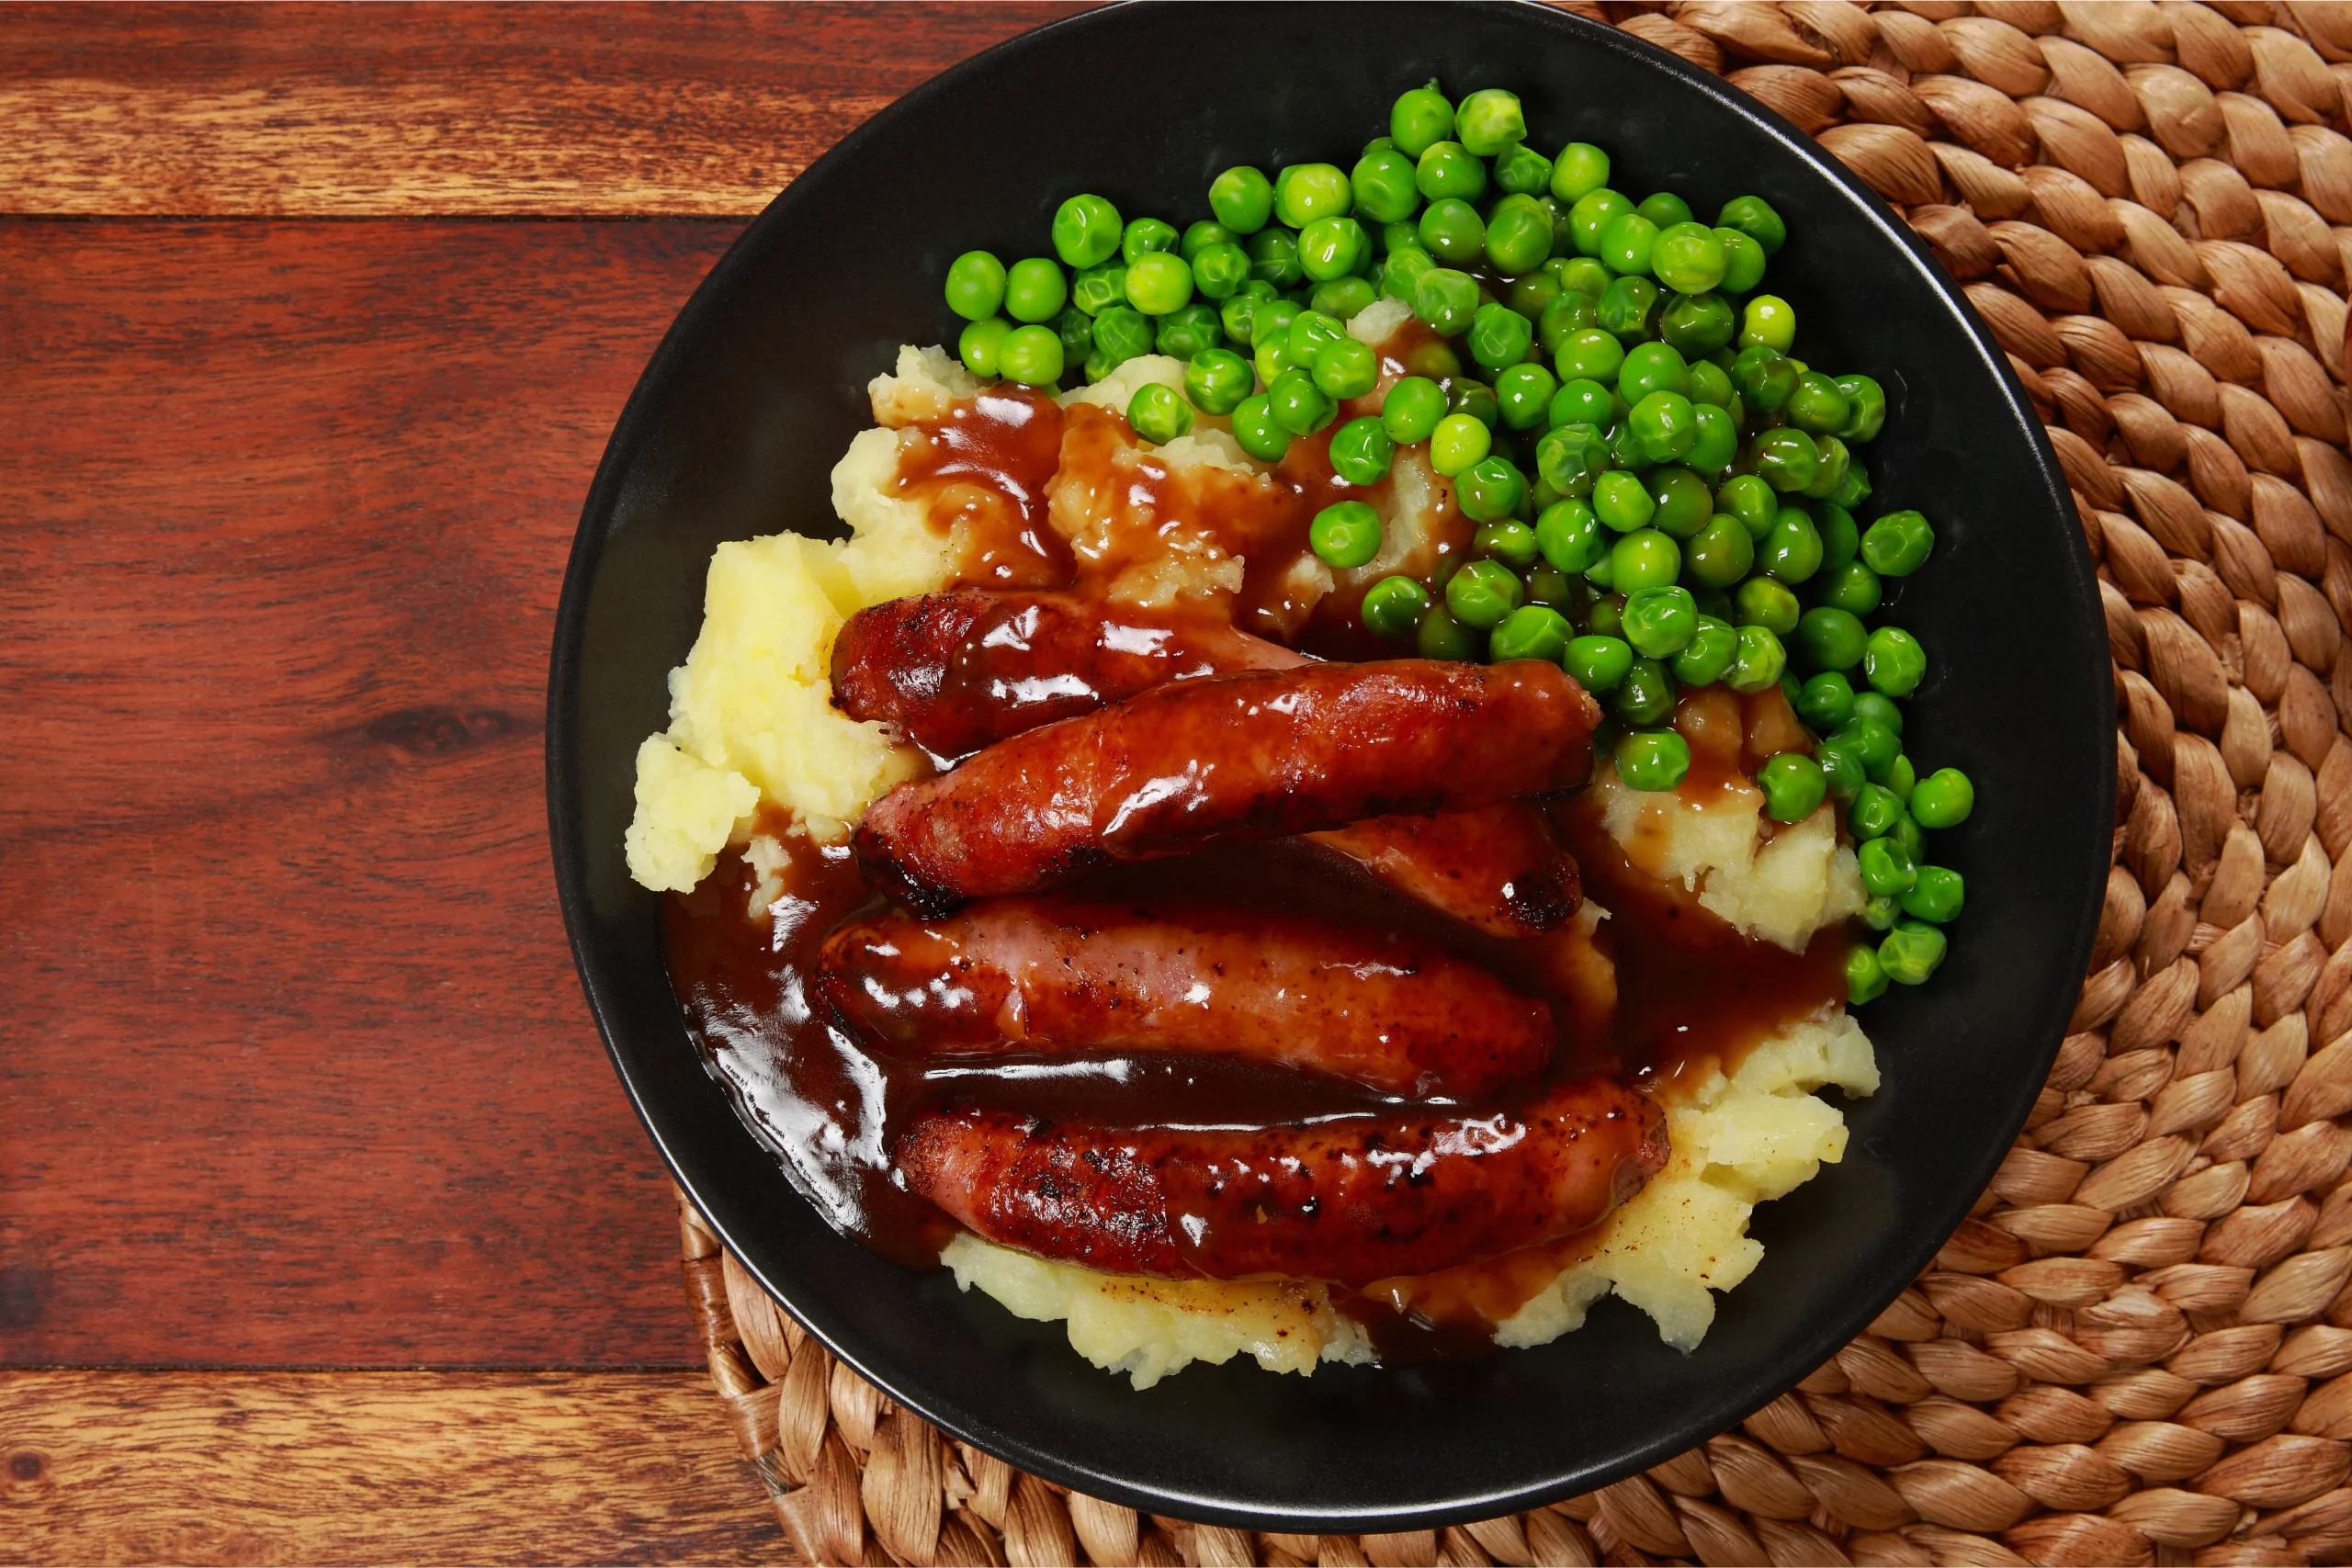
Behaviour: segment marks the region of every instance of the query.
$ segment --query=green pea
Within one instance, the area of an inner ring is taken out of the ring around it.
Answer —
[[[1728,682],[1734,690],[1747,693],[1763,692],[1779,683],[1786,665],[1786,652],[1779,638],[1769,626],[1752,624],[1738,627],[1738,649]]]
[[[1193,355],[1216,347],[1223,338],[1218,311],[1213,307],[1197,301],[1159,318],[1154,344],[1159,353],[1188,361]]]
[[[1351,320],[1374,302],[1379,297],[1373,284],[1362,276],[1346,276],[1320,283],[1311,297],[1310,307],[1344,321]]]
[[[1352,217],[1341,215],[1316,219],[1300,232],[1297,243],[1301,269],[1306,279],[1319,284],[1352,275],[1371,256],[1371,241],[1363,225]]]
[[[1915,863],[1921,861],[1925,852],[1924,833],[1916,821],[1906,811],[1887,835],[1888,839],[1900,843]],[[1898,758],[1898,764],[1905,760]]]
[[[1527,483],[1522,474],[1510,460],[1498,455],[1487,457],[1454,477],[1457,503],[1464,514],[1475,522],[1493,523],[1511,515],[1527,495]]]
[[[1786,227],[1780,216],[1763,197],[1753,196],[1742,196],[1726,202],[1717,219],[1718,224],[1740,231],[1754,240],[1768,256],[1777,254],[1786,238]]]
[[[1777,514],[1773,527],[1758,548],[1759,569],[1778,581],[1793,584],[1806,581],[1819,570],[1823,550],[1821,537],[1811,517],[1798,507],[1782,507]]]
[[[1517,574],[1500,561],[1488,559],[1467,562],[1448,580],[1445,591],[1447,609],[1454,619],[1474,630],[1490,631],[1521,604],[1524,588]]]
[[[1885,992],[1890,981],[1873,947],[1859,944],[1849,950],[1845,964],[1849,1006],[1859,1006],[1875,999]]]
[[[1254,374],[1247,359],[1224,348],[1208,348],[1189,357],[1185,372],[1185,393],[1194,406],[1212,415],[1229,414],[1249,395],[1254,387]]]
[[[1891,930],[1899,919],[1901,913],[1899,905],[1892,896],[1867,896],[1859,918],[1871,930],[1882,932]]]
[[[1586,379],[1613,384],[1623,363],[1624,352],[1617,338],[1598,327],[1569,332],[1555,353],[1555,368],[1562,380]]]
[[[1156,316],[1168,314],[1191,302],[1194,283],[1190,266],[1173,252],[1144,253],[1128,264],[1125,286],[1128,303],[1143,314]]]
[[[1309,543],[1315,554],[1328,564],[1341,570],[1363,567],[1378,555],[1382,543],[1383,528],[1378,513],[1370,504],[1360,501],[1342,501],[1322,508],[1310,522]]]
[[[948,268],[944,288],[945,299],[952,311],[968,321],[978,321],[995,315],[1003,303],[1007,286],[1007,271],[1001,263],[990,253],[975,249],[959,255]]]
[[[1901,843],[1888,834],[1867,839],[1856,851],[1864,886],[1872,894],[1897,897],[1909,890],[1917,881],[1917,866]]]
[[[1396,382],[1385,395],[1380,418],[1384,431],[1399,446],[1429,441],[1445,414],[1444,394],[1435,382],[1422,376],[1408,376]]]
[[[1545,422],[1548,426],[1573,424],[1603,425],[1614,418],[1614,407],[1608,387],[1587,377],[1562,381],[1548,406]]]
[[[1071,197],[1060,204],[1051,223],[1051,238],[1055,250],[1063,262],[1073,268],[1091,267],[1109,259],[1119,248],[1125,228],[1116,208],[1104,197],[1088,193]]]
[[[1350,177],[1334,164],[1318,163],[1287,165],[1279,171],[1273,181],[1275,215],[1288,227],[1302,230],[1320,219],[1348,215],[1354,203]]]
[[[1849,511],[1859,508],[1871,492],[1872,488],[1866,467],[1849,455],[1845,473],[1826,499]]]
[[[1393,247],[1381,270],[1380,287],[1383,297],[1394,299],[1409,305],[1414,301],[1418,281],[1422,275],[1436,265],[1434,258],[1419,246],[1416,238],[1415,243],[1402,247]]]
[[[1351,484],[1370,487],[1387,476],[1396,447],[1375,416],[1362,416],[1341,424],[1330,439],[1329,457],[1335,474]]]
[[[1507,193],[1537,196],[1548,193],[1553,175],[1553,161],[1521,141],[1506,149],[1495,160],[1494,174],[1496,185]]]
[[[1698,610],[1689,592],[1679,586],[1643,586],[1629,592],[1622,615],[1623,637],[1645,658],[1668,659],[1687,649],[1699,626]]]
[[[1430,147],[1453,136],[1457,123],[1453,106],[1438,89],[1434,80],[1426,86],[1409,90],[1396,99],[1391,109],[1390,134],[1397,149],[1417,159]]]
[[[1484,522],[1475,532],[1472,542],[1474,557],[1498,558],[1515,570],[1524,572],[1539,560],[1540,544],[1534,528],[1527,524],[1507,516],[1501,519]],[[1488,463],[1502,462],[1500,458],[1488,458]]]
[[[1812,436],[1791,427],[1766,430],[1756,438],[1753,447],[1755,471],[1775,489],[1783,492],[1800,491],[1812,482],[1818,469],[1819,450]]]
[[[1816,760],[1821,765],[1831,796],[1841,800],[1849,799],[1865,785],[1865,773],[1858,758],[1825,742],[1816,750]]]
[[[1164,384],[1151,382],[1140,387],[1131,400],[1126,412],[1129,423],[1142,439],[1162,446],[1189,433],[1193,422],[1193,410],[1181,394]]]
[[[1365,152],[1349,175],[1355,209],[1372,221],[1385,224],[1410,218],[1421,202],[1415,178],[1415,159],[1400,147],[1392,146]]]
[[[1964,878],[1955,871],[1934,865],[1920,865],[1913,887],[1897,897],[1904,911],[1920,920],[1944,925],[1958,918],[1964,905]]]
[[[1672,716],[1677,692],[1674,681],[1663,663],[1657,660],[1636,657],[1613,692],[1610,706],[1617,717],[1631,725],[1647,727],[1666,724]]]
[[[1262,228],[1250,236],[1247,245],[1253,279],[1265,281],[1281,289],[1294,287],[1304,279],[1304,273],[1299,262],[1295,235],[1288,229],[1276,226]]]
[[[1540,604],[1523,604],[1505,617],[1491,632],[1488,656],[1493,662],[1533,659],[1557,664],[1564,655],[1572,631],[1566,619],[1555,610]]]
[[[1597,323],[1624,343],[1638,343],[1655,335],[1655,323],[1660,295],[1656,285],[1645,276],[1625,276],[1613,279],[1596,302]]]
[[[1689,453],[1696,441],[1698,431],[1695,408],[1685,395],[1671,391],[1652,391],[1639,400],[1628,412],[1626,421],[1647,462],[1667,463],[1678,461]]]
[[[1297,364],[1288,333],[1277,332],[1265,336],[1259,344],[1252,358],[1257,378],[1271,386],[1276,378]]]
[[[1848,722],[1853,712],[1854,693],[1847,675],[1833,670],[1814,675],[1804,682],[1793,705],[1800,718],[1817,734],[1827,735]]]
[[[1860,561],[1849,561],[1846,565],[1831,570],[1819,581],[1818,591],[1821,603],[1858,616],[1870,615],[1877,608],[1882,597],[1881,582],[1877,575]]]
[[[1656,328],[1660,337],[1689,358],[1696,360],[1723,349],[1731,340],[1737,325],[1732,305],[1718,293],[1702,292],[1695,294],[1678,293],[1666,299],[1657,313]],[[1729,384],[1726,379],[1724,402],[1728,401]]]
[[[1206,299],[1219,300],[1230,299],[1250,278],[1252,263],[1242,246],[1229,242],[1221,242],[1204,246],[1189,261],[1195,288]],[[1119,280],[1122,295],[1125,289],[1124,276]]]
[[[1617,388],[1630,404],[1656,391],[1688,392],[1690,368],[1680,353],[1665,343],[1644,343],[1626,351],[1619,371]]]
[[[1767,481],[1752,474],[1737,476],[1724,482],[1716,492],[1716,511],[1737,518],[1749,533],[1752,541],[1759,542],[1768,536],[1778,516],[1778,498]]]
[[[1754,543],[1736,518],[1718,513],[1702,527],[1684,547],[1685,572],[1704,586],[1719,589],[1729,588],[1746,576],[1753,565]]]
[[[1396,637],[1414,630],[1430,604],[1430,595],[1422,584],[1408,576],[1394,575],[1379,580],[1366,592],[1361,604],[1361,618],[1365,627],[1379,637]]]
[[[1316,385],[1309,372],[1295,364],[1274,378],[1267,389],[1270,412],[1275,423],[1295,435],[1306,435],[1320,429],[1335,416],[1334,400]]]
[[[1537,442],[1535,456],[1540,479],[1562,496],[1578,497],[1594,494],[1599,479],[1607,471],[1610,461],[1602,431],[1591,423],[1579,423],[1557,425],[1545,433]]]
[[[1597,256],[1615,273],[1624,276],[1648,276],[1652,273],[1655,245],[1660,231],[1658,226],[1637,211],[1623,214],[1611,220],[1600,235]]]
[[[1849,671],[1861,660],[1866,635],[1860,621],[1844,611],[1819,605],[1804,613],[1797,632],[1799,646],[1813,663],[1827,671]]]
[[[1010,331],[999,349],[999,365],[1003,377],[1027,386],[1047,386],[1056,382],[1065,370],[1063,343],[1054,328],[1032,323]]]
[[[1788,422],[1816,436],[1831,435],[1846,423],[1849,411],[1846,397],[1831,378],[1815,370],[1801,374],[1785,408]]]
[[[1450,412],[1466,414],[1487,426],[1490,434],[1500,426],[1499,402],[1491,386],[1464,376],[1456,376],[1442,383],[1448,393]]]
[[[1139,256],[1147,254],[1177,251],[1181,236],[1171,224],[1155,217],[1140,217],[1128,220],[1123,231],[1120,248],[1122,258],[1131,265]]]
[[[1476,91],[1464,99],[1457,109],[1457,132],[1462,144],[1468,152],[1482,157],[1494,157],[1523,139],[1526,133],[1523,113],[1518,96],[1498,87]]]
[[[1801,618],[1801,608],[1793,593],[1782,584],[1764,577],[1751,577],[1738,585],[1735,594],[1738,624],[1767,626],[1778,637],[1792,635]]]
[[[1124,265],[1114,262],[1083,270],[1077,275],[1070,287],[1071,304],[1089,316],[1098,315],[1105,309],[1125,304],[1126,270]]]
[[[1469,274],[1452,268],[1431,267],[1418,276],[1412,304],[1417,318],[1444,337],[1457,336],[1468,330],[1480,305],[1478,284]]]
[[[1690,220],[1693,213],[1686,201],[1672,193],[1660,191],[1644,198],[1635,210],[1661,230],[1678,223]]]
[[[1248,455],[1264,463],[1277,463],[1284,457],[1293,437],[1290,432],[1272,419],[1268,394],[1259,394],[1245,399],[1231,411],[1232,434]]]
[[[1062,269],[1048,258],[1027,258],[1014,264],[1008,271],[1004,294],[1004,310],[1014,321],[1026,323],[1047,323],[1059,314],[1068,299],[1068,287]]]
[[[1904,814],[1903,803],[1890,791],[1877,784],[1866,784],[1855,794],[1848,809],[1848,826],[1854,839],[1859,841],[1875,840],[1889,832]]]
[[[1608,226],[1621,217],[1634,213],[1634,206],[1631,200],[1620,193],[1603,186],[1587,192],[1572,203],[1569,217],[1572,243],[1581,255],[1600,259],[1601,253],[1601,234]]]
[[[1759,344],[1742,349],[1734,361],[1730,373],[1734,386],[1747,406],[1762,413],[1775,413],[1783,408],[1794,391],[1800,374],[1793,363],[1775,350]]]
[[[1774,295],[1757,295],[1748,299],[1744,309],[1742,325],[1738,340],[1742,346],[1763,345],[1787,353],[1793,342],[1795,321],[1794,310],[1783,299]]]
[[[1589,143],[1570,142],[1554,158],[1549,193],[1558,200],[1572,205],[1587,195],[1606,186],[1610,175],[1610,158],[1601,149]]]
[[[1917,785],[1916,769],[1906,752],[1898,756],[1888,770],[1884,784],[1895,795],[1905,801],[1906,807]],[[1916,827],[1917,818],[1911,818]]]
[[[1199,252],[1213,244],[1233,243],[1237,237],[1233,231],[1213,220],[1201,220],[1189,224],[1182,231],[1177,248],[1180,254],[1189,262],[1194,261]]]
[[[1810,509],[1822,546],[1822,567],[1825,571],[1834,571],[1853,561],[1859,552],[1859,530],[1849,512],[1833,502],[1822,501]]]
[[[1883,389],[1875,379],[1866,375],[1850,374],[1835,378],[1836,389],[1848,400],[1847,419],[1834,433],[1848,442],[1869,441],[1877,435],[1883,426],[1886,410]]]
[[[1451,413],[1440,421],[1430,437],[1430,462],[1438,473],[1451,479],[1464,473],[1487,457],[1491,449],[1492,434],[1486,424],[1467,413]]]
[[[1461,198],[1447,198],[1433,202],[1420,214],[1417,232],[1420,245],[1433,255],[1453,265],[1464,267],[1480,265],[1485,259],[1486,228],[1476,209]]]
[[[1585,630],[1590,635],[1622,637],[1622,610],[1626,598],[1623,594],[1613,592],[1603,579],[1608,575],[1609,559],[1605,556],[1601,562],[1586,573],[1587,583],[1600,592],[1589,605],[1584,619]]]
[[[1125,305],[1107,308],[1094,318],[1092,335],[1095,350],[1113,367],[1152,350],[1156,335],[1152,325],[1141,313]]]
[[[1680,570],[1680,552],[1675,539],[1652,528],[1641,528],[1623,536],[1611,549],[1611,562],[1613,586],[1628,595],[1645,588],[1672,584]]]
[[[1593,485],[1592,505],[1601,523],[1616,532],[1626,535],[1647,525],[1656,512],[1656,502],[1639,475],[1619,470],[1600,473]]]
[[[973,374],[985,379],[993,378],[1000,373],[1001,345],[1012,327],[1001,318],[990,318],[968,323],[959,336],[958,354],[962,362]]]
[[[1920,922],[1904,920],[1884,937],[1879,947],[1879,959],[1889,979],[1906,985],[1921,984],[1930,977],[1947,954],[1947,938],[1937,927]]]
[[[1863,657],[1863,673],[1873,689],[1891,697],[1906,697],[1914,693],[1927,671],[1927,657],[1923,648],[1906,630],[1883,626],[1870,634]]]
[[[1738,642],[1736,629],[1716,617],[1699,613],[1690,640],[1674,658],[1671,671],[1680,685],[1696,687],[1711,684],[1723,679],[1735,663]]]
[[[1416,175],[1418,187],[1424,197],[1432,202],[1453,197],[1473,202],[1484,195],[1487,184],[1487,166],[1455,141],[1442,141],[1430,146],[1418,158]]]
[[[1064,309],[1052,324],[1063,344],[1066,364],[1083,361],[1091,355],[1092,321],[1084,312],[1071,305]]]
[[[1645,480],[1655,507],[1650,525],[1683,542],[1691,539],[1707,525],[1712,510],[1712,498],[1704,480],[1689,468],[1667,465],[1653,470]]]
[[[1497,372],[1523,362],[1532,344],[1532,328],[1523,316],[1500,304],[1487,304],[1478,307],[1464,340],[1474,360],[1488,371]]]
[[[1799,752],[1784,751],[1770,757],[1756,777],[1765,795],[1765,815],[1774,822],[1795,823],[1811,815],[1827,795],[1827,782],[1821,766],[1810,757]]]
[[[1862,560],[1880,576],[1903,577],[1917,570],[1928,559],[1934,544],[1933,531],[1924,515],[1913,509],[1887,513],[1874,522],[1862,536],[1860,553]]]
[[[1816,436],[1818,457],[1815,476],[1812,482],[1803,487],[1801,492],[1811,499],[1825,500],[1838,489],[1849,467],[1850,457],[1842,441],[1834,435]]]
[[[1539,269],[1511,278],[1505,290],[1504,302],[1533,323],[1540,323],[1545,310],[1566,291],[1555,272]],[[1548,344],[1544,352],[1552,352]]]
[[[1649,252],[1650,271],[1663,287],[1685,296],[1703,295],[1722,285],[1728,263],[1723,244],[1706,226],[1685,220],[1659,229]]]
[[[1876,719],[1858,715],[1840,727],[1828,738],[1831,743],[1856,755],[1862,762],[1866,772],[1875,780],[1882,777],[1901,753],[1901,743],[1896,734]]]
[[[1536,362],[1512,364],[1498,371],[1494,387],[1504,424],[1521,432],[1545,427],[1548,412],[1556,393],[1557,383],[1551,372]],[[1474,353],[1476,330],[1474,322]]]
[[[1529,602],[1551,606],[1570,615],[1583,608],[1586,596],[1579,583],[1568,574],[1546,562],[1539,561],[1525,576]]]
[[[1213,179],[1208,191],[1208,202],[1217,222],[1236,235],[1250,236],[1262,229],[1272,216],[1273,206],[1273,187],[1263,173],[1253,166],[1240,165],[1227,169]]]
[[[1745,294],[1756,288],[1764,276],[1768,259],[1765,253],[1753,238],[1735,229],[1718,226],[1712,231],[1724,249],[1726,266],[1720,288],[1729,294]]]
[[[1316,355],[1312,375],[1317,388],[1333,399],[1350,399],[1368,393],[1375,384],[1380,371],[1377,353],[1368,344],[1349,336],[1324,345]]]
[[[1254,347],[1253,335],[1256,311],[1266,301],[1247,291],[1251,285],[1245,285],[1243,288],[1226,299],[1220,308],[1220,320],[1228,341],[1246,348]],[[1122,280],[1120,298],[1124,299],[1124,284]]]
[[[1688,744],[1680,734],[1669,729],[1630,730],[1619,737],[1613,754],[1619,778],[1628,788],[1646,792],[1660,792],[1675,790],[1688,772],[1691,761]]]
[[[1738,446],[1737,423],[1730,412],[1724,408],[1693,402],[1694,437],[1682,460],[1689,468],[1703,475],[1720,475],[1736,460]]]
[[[1488,213],[1484,234],[1484,258],[1490,266],[1505,277],[1533,272],[1549,257],[1553,241],[1553,226],[1549,209],[1532,195],[1516,194],[1504,197]]]
[[[1568,673],[1589,691],[1600,694],[1612,691],[1623,682],[1633,664],[1634,656],[1629,644],[1611,635],[1584,635],[1571,639],[1562,660]]]
[[[1538,515],[1534,528],[1536,544],[1544,560],[1563,572],[1581,574],[1601,558],[1606,541],[1592,508],[1580,500],[1566,498],[1549,504]]]
[[[1417,650],[1422,658],[1473,661],[1480,660],[1486,640],[1450,615],[1442,604],[1433,604],[1424,615],[1416,629]]]
[[[1597,302],[1613,278],[1604,265],[1589,255],[1556,256],[1545,265],[1556,270],[1565,288],[1582,294]]]
[[[1917,782],[1909,797],[1909,811],[1921,827],[1935,829],[1949,829],[1965,820],[1973,810],[1973,782],[1958,769],[1942,768]]]

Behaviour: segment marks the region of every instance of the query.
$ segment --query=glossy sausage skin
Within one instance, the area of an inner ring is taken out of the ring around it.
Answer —
[[[1549,1059],[1555,1028],[1549,1007],[1479,968],[1413,938],[1260,910],[1175,907],[1141,911],[1125,904],[1058,896],[991,898],[936,921],[890,915],[849,923],[827,940],[818,964],[821,990],[842,1016],[879,1043],[926,1057],[1071,1055],[1139,1051],[1238,1056],[1343,1077],[1391,1095],[1473,1100],[1537,1080]]]
[[[1400,891],[1487,934],[1506,939],[1530,937],[1556,930],[1575,915],[1582,900],[1577,863],[1559,844],[1541,809],[1526,801],[1509,801],[1482,808],[1422,816],[1389,816],[1308,835],[1309,840],[1347,857]]]
[[[1073,594],[967,589],[891,601],[856,612],[837,635],[831,661],[834,705],[854,719],[892,722],[914,743],[939,758],[957,758],[1041,725],[1094,711],[1172,680],[1248,669],[1286,668],[1307,662],[1303,655],[1213,621],[1127,611]]]
[[[1283,1275],[1360,1286],[1383,1278],[1432,1272],[1563,1236],[1597,1222],[1665,1165],[1668,1149],[1663,1115],[1646,1097],[1609,1078],[1589,1078],[1553,1088],[1522,1111],[1478,1117],[1431,1111],[1242,1131],[1115,1130],[972,1108],[930,1112],[911,1122],[897,1150],[897,1167],[912,1188],[986,1240],[1105,1271],[1177,1278]]]
[[[919,909],[941,909],[970,897],[1037,890],[1106,863],[1182,853],[1219,839],[1261,839],[1333,829],[1370,818],[1485,807],[1521,795],[1571,790],[1589,776],[1599,707],[1559,667],[1533,660],[1485,667],[1448,661],[1403,660],[1245,672],[1165,684],[1113,707],[1023,733],[986,749],[949,773],[899,785],[869,808],[854,841],[868,882]]]

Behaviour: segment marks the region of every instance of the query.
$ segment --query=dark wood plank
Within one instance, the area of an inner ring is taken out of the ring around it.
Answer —
[[[679,1291],[671,1191],[587,1021],[560,929],[545,846],[540,740],[544,671],[560,574],[579,507],[611,424],[654,342],[737,228],[722,222],[497,224],[413,221],[325,224],[0,223],[0,359],[9,378],[0,432],[0,680],[12,726],[0,771],[0,1363],[100,1365],[602,1366],[698,1363]]]
[[[406,1374],[51,1372],[0,1373],[0,1551],[14,1563],[307,1563],[775,1562],[791,1557],[757,1475],[733,1449],[707,1376],[693,1373]]]
[[[0,212],[84,216],[704,215],[753,213],[816,156],[880,107],[953,62],[1076,7],[1063,5],[331,6],[246,5],[0,6]]]

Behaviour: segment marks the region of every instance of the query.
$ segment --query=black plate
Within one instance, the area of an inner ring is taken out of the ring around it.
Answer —
[[[1414,1528],[1515,1510],[1603,1483],[1720,1432],[1819,1364],[1899,1292],[1962,1216],[2021,1124],[2074,1006],[2107,870],[2114,754],[2109,671],[2090,565],[2053,456],[1990,334],[1895,215],[1800,132],[1715,80],[1624,34],[1531,6],[1114,7],[1046,27],[950,71],[874,118],[775,199],[695,292],[646,371],[616,431],[585,507],[561,600],[551,672],[548,788],[559,889],[587,995],[625,1083],[678,1179],[743,1263],[822,1341],[900,1403],[1020,1467],[1102,1497],[1209,1522],[1303,1530]],[[1021,1322],[940,1271],[909,1272],[830,1230],[736,1118],[685,1036],[657,942],[657,899],[628,880],[622,852],[638,742],[666,725],[664,674],[690,648],[715,544],[787,529],[836,536],[827,474],[869,414],[864,388],[906,342],[954,341],[937,290],[948,259],[967,247],[1040,254],[1055,204],[1079,189],[1182,222],[1204,215],[1207,181],[1228,164],[1353,160],[1398,92],[1435,75],[1453,93],[1493,84],[1518,91],[1543,146],[1587,139],[1611,151],[1620,189],[1679,191],[1702,212],[1753,190],[1785,214],[1792,237],[1769,279],[1799,310],[1801,354],[1883,380],[1891,413],[1869,459],[1879,509],[1919,505],[1939,528],[1935,558],[1894,601],[1933,660],[1908,735],[1922,765],[1962,765],[1978,783],[1975,817],[1935,843],[1971,890],[1949,962],[1929,985],[1867,1010],[1886,1087],[1848,1109],[1854,1137],[1845,1161],[1756,1218],[1768,1256],[1689,1357],[1663,1347],[1648,1317],[1612,1299],[1560,1342],[1469,1363],[1275,1377],[1246,1361],[1190,1369],[1142,1394],[1078,1359],[1058,1325]]]

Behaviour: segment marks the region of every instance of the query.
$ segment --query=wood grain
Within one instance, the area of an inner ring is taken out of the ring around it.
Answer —
[[[516,1563],[609,1562],[742,1563],[790,1560],[756,1472],[735,1450],[705,1374],[169,1373],[51,1371],[0,1373],[0,1554],[12,1563]]]
[[[17,1365],[609,1366],[698,1364],[679,1293],[670,1188],[585,1016],[558,915],[545,842],[539,717],[554,606],[578,509],[612,423],[661,332],[738,228],[719,223],[0,223],[0,347],[9,413],[0,420],[0,679],[10,728],[0,765],[0,1359]]]
[[[0,213],[75,216],[751,215],[836,140],[907,90],[978,51],[1079,7],[1055,5],[971,6],[139,6],[97,11],[68,6],[0,6]]]

